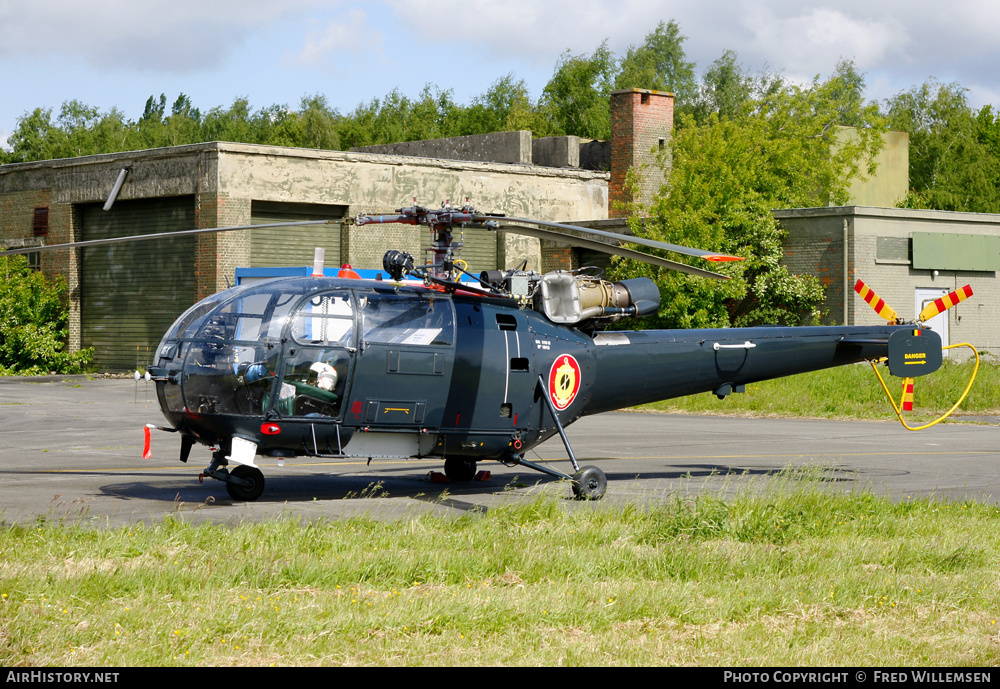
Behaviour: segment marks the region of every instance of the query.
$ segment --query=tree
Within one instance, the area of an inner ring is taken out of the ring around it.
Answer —
[[[462,131],[462,107],[455,104],[450,91],[443,91],[429,84],[423,88],[417,100],[411,100],[396,88],[381,99],[376,98],[367,103],[363,103],[340,121],[339,128],[341,144],[344,149],[426,139],[442,138],[467,133],[480,133]]]
[[[470,105],[460,113],[460,131],[461,135],[509,131],[530,130],[537,136],[546,136],[552,128],[551,124],[531,102],[526,83],[518,79],[511,73],[495,81],[485,93],[475,97]]]
[[[1000,163],[992,137],[992,110],[977,116],[968,104],[965,89],[956,83],[942,84],[932,79],[920,86],[899,94],[888,101],[888,114],[891,128],[910,133],[910,193],[903,202],[904,207],[993,213],[1000,212]]]
[[[41,272],[31,270],[25,256],[15,255],[0,258],[0,375],[24,374],[29,375],[52,372],[65,373],[78,372],[81,366],[89,361],[92,355],[92,349],[71,353],[63,351],[67,330],[68,315],[62,301],[66,285],[60,280],[49,282]]]
[[[610,139],[610,97],[617,69],[616,60],[604,41],[591,56],[573,55],[568,51],[564,52],[557,63],[554,75],[544,88],[540,105],[553,124],[556,133],[596,139]]]
[[[15,129],[8,138],[8,144],[11,149],[4,162],[10,163],[31,161],[52,158],[51,152],[58,144],[53,140],[63,138],[62,132],[51,121],[52,109],[35,108],[31,113],[18,118]]]
[[[752,100],[764,98],[784,88],[784,80],[780,75],[765,70],[756,75],[748,73],[740,62],[736,51],[727,50],[705,70],[698,90],[698,94],[692,106],[687,109],[698,123],[704,123],[710,114],[715,113],[721,118],[732,118],[738,115],[741,109]]]
[[[325,96],[317,94],[310,97],[303,97],[297,116],[295,144],[300,147],[333,150],[339,149],[340,145],[337,127],[339,116],[337,112],[329,108]]]
[[[687,61],[683,46],[686,37],[681,34],[677,23],[672,19],[668,24],[660,21],[656,29],[648,34],[641,46],[631,46],[621,63],[620,70],[615,79],[615,89],[636,88],[673,92],[679,110],[691,106],[697,93],[697,82],[694,70],[695,64]]]
[[[260,143],[256,125],[252,118],[249,101],[246,97],[238,97],[228,109],[217,107],[210,110],[203,120],[201,138],[206,141],[223,141],[249,143]]]
[[[713,282],[629,261],[617,261],[615,278],[645,275],[657,280],[661,293],[661,312],[650,324],[660,327],[710,327],[772,323],[797,324],[818,318],[817,306],[823,295],[821,286],[815,278],[790,275],[782,264],[782,231],[772,216],[771,209],[844,203],[851,178],[863,172],[880,148],[885,124],[874,105],[848,104],[841,74],[824,81],[815,80],[807,88],[786,84],[761,97],[746,101],[731,118],[712,112],[700,126],[691,115],[681,114],[684,124],[676,129],[671,144],[672,173],[649,209],[634,209],[629,222],[637,235],[679,244],[715,250],[745,258],[744,262],[725,264],[719,270],[733,278],[727,282]],[[865,125],[856,138],[844,142],[835,129],[849,115]]]

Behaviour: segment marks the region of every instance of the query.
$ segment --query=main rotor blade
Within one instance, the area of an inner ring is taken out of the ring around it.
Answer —
[[[45,245],[0,251],[0,256],[31,253],[55,250],[139,241],[163,238],[167,238],[232,231],[287,227],[313,225],[327,225],[341,222],[340,218],[328,220],[300,221],[281,223],[274,223],[198,229],[128,236],[124,237],[100,239],[50,245]]]
[[[553,222],[506,217],[490,218],[500,221],[501,229],[509,222],[518,223],[518,227],[523,227],[522,223],[573,231],[612,239],[618,242],[625,242],[637,244],[716,262],[737,261],[743,261],[742,257],[735,256],[647,239],[630,235],[626,235],[579,226]],[[564,237],[570,237],[574,235],[564,235]]]
[[[552,240],[569,243],[580,247],[613,255],[617,255],[685,273],[708,278],[726,280],[731,279],[727,276],[641,252],[612,245],[592,239],[588,239],[540,228],[533,228],[504,222],[499,231],[509,231],[542,239]]]

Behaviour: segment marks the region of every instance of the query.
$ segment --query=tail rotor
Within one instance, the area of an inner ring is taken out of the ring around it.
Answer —
[[[909,323],[923,327],[924,323],[972,296],[973,292],[969,284],[946,295],[928,304],[916,317],[915,321],[905,321],[881,298],[865,283],[859,279],[854,286],[855,290],[874,311],[891,325],[900,325]],[[903,377],[903,384],[901,410],[906,411],[912,411],[915,382],[914,377]],[[919,335],[919,331],[914,331],[914,335]]]

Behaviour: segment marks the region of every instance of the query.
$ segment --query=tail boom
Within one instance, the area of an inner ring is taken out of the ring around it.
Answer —
[[[902,346],[903,338],[897,335],[898,345],[890,347],[890,337],[895,333],[914,330],[913,326],[762,327],[719,329],[647,331],[599,334],[595,337],[596,381],[585,413],[590,414],[703,392],[723,394],[742,385],[780,377],[890,356],[890,351]],[[937,336],[923,339],[922,344],[932,345]]]

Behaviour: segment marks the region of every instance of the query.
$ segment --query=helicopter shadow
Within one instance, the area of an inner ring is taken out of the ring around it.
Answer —
[[[475,481],[467,483],[433,482],[426,476],[361,476],[337,474],[276,475],[267,475],[264,493],[254,503],[259,504],[308,503],[319,501],[370,500],[385,498],[409,498],[433,502],[452,503],[457,496],[482,496],[510,489],[511,485],[524,485],[523,477],[514,476],[507,480],[500,480],[495,477],[487,481]],[[140,481],[113,483],[100,486],[99,490],[106,496],[122,500],[148,500],[162,502],[204,503],[211,497],[211,506],[220,507],[242,503],[229,497],[224,484],[213,480],[199,483],[187,479],[156,482]],[[482,506],[470,504],[468,509],[478,509]],[[546,483],[555,481],[545,477]],[[463,508],[458,503],[452,507]]]
[[[460,510],[486,512],[489,508],[478,501],[503,493],[520,494],[560,483],[561,479],[530,472],[491,476],[489,480],[458,483],[431,481],[429,475],[399,475],[396,471],[382,476],[368,474],[362,475],[313,473],[306,475],[267,475],[265,491],[253,504],[303,504],[322,501],[370,501],[387,498],[407,498]],[[694,479],[707,480],[717,479],[738,482],[744,480],[775,479],[832,484],[856,482],[863,477],[862,473],[849,468],[834,465],[791,467],[784,465],[744,467],[723,464],[701,463],[678,466],[667,470],[633,471],[607,471],[606,475],[610,484],[618,483],[667,481],[671,490],[676,488],[674,484]],[[222,482],[210,481],[199,483],[192,480],[171,478],[156,482],[143,480],[105,484],[99,488],[103,495],[121,500],[147,500],[165,503],[201,504],[211,508],[231,507],[242,503],[231,498]],[[572,498],[568,490],[565,498]]]

